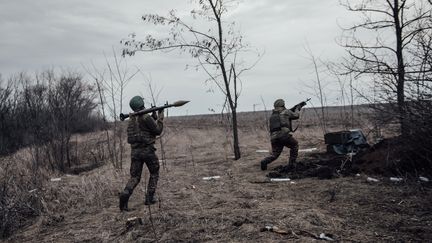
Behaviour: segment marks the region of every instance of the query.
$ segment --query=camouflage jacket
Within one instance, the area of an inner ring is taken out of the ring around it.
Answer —
[[[278,131],[271,132],[271,140],[277,139],[286,136],[291,136],[293,132],[291,129],[292,129],[292,127],[291,120],[295,120],[299,119],[300,113],[300,109],[302,108],[297,107],[293,112],[292,110],[280,107],[278,107],[273,110],[273,112],[279,112],[280,121],[281,127],[282,128]]]
[[[142,114],[144,115],[131,116],[128,125],[127,129],[128,143],[131,144],[132,148],[137,147],[141,147],[147,145],[154,144],[157,136],[161,134],[163,129],[163,123],[159,120],[155,121],[149,114]]]

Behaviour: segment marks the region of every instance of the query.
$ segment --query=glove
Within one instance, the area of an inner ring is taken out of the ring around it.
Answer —
[[[164,117],[164,110],[159,110],[158,113],[158,120],[163,121]]]
[[[157,116],[155,111],[153,111],[151,117],[155,120],[159,119],[158,118],[158,116]]]

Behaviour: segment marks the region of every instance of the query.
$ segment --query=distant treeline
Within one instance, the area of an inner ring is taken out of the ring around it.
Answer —
[[[25,146],[34,145],[38,147],[49,147],[49,150],[38,151],[37,155],[43,152],[48,153],[53,160],[51,164],[53,168],[63,170],[66,163],[70,163],[69,152],[69,141],[72,133],[92,131],[101,124],[101,118],[95,113],[97,105],[95,101],[96,93],[94,87],[84,82],[83,76],[78,73],[64,72],[58,74],[53,71],[46,71],[32,76],[22,73],[14,75],[6,80],[0,76],[0,155],[5,155]]]
[[[363,122],[362,118],[372,118],[374,111],[371,105],[354,105],[352,106],[337,106],[325,107],[324,110],[328,118],[327,122],[336,126],[343,125],[341,126],[353,127],[358,126],[358,123]],[[230,118],[230,114],[226,113],[215,113],[213,114],[205,114],[170,117],[170,125],[188,124],[192,126],[202,127],[220,125],[227,125],[226,121]],[[272,112],[272,107],[267,110],[265,110],[238,112],[238,123],[239,127],[260,126],[268,126],[268,120]],[[321,112],[321,107],[315,107],[313,108],[307,107],[302,109],[301,120],[303,126],[320,126],[322,118],[318,113]]]

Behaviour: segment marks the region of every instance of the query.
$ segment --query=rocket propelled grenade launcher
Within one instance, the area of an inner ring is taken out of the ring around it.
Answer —
[[[173,107],[179,107],[184,105],[190,101],[179,100],[171,104],[167,104],[162,106],[157,107],[153,107],[146,109],[141,110],[136,112],[128,113],[130,114],[125,114],[121,113],[120,116],[120,120],[123,121],[131,116],[145,114],[150,113],[168,108]]]

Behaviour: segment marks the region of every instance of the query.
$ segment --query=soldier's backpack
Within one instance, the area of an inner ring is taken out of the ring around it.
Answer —
[[[269,121],[269,125],[270,131],[271,133],[276,131],[280,131],[282,126],[281,125],[280,112],[275,110],[274,109],[270,117]]]
[[[140,130],[139,122],[140,116],[132,116],[129,121],[127,129],[127,142],[130,144],[139,143],[143,143],[146,141],[145,136],[145,135],[141,129]]]
[[[270,132],[280,131],[282,127],[286,127],[290,130],[288,131],[294,132],[298,129],[297,128],[293,130],[292,127],[292,123],[291,119],[290,119],[288,124],[282,124],[279,111],[273,110],[273,112],[271,116],[270,117]]]

